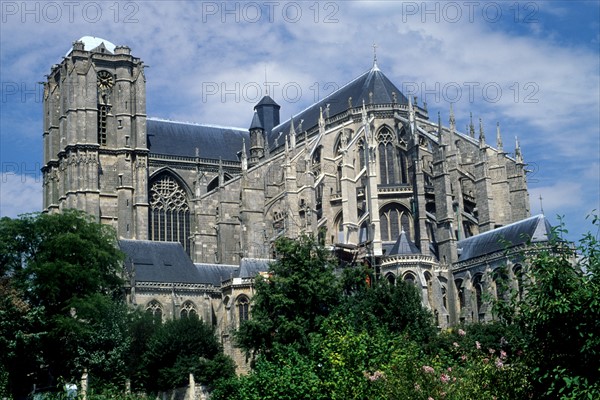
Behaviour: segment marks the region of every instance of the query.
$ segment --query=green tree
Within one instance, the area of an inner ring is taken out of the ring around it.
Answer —
[[[580,398],[590,396],[594,398],[600,397],[600,308],[600,244],[596,236],[587,233],[576,249],[560,240],[551,242],[552,249],[541,252],[531,259],[526,281],[524,299],[516,304],[514,311],[514,321],[521,330],[528,361],[537,375],[537,389],[541,397],[552,398]],[[592,221],[595,228],[600,229],[600,220],[595,216]],[[565,230],[559,227],[558,231]]]
[[[140,361],[139,375],[141,382],[135,383],[148,392],[155,392],[167,390],[187,385],[189,373],[193,373],[196,381],[209,386],[219,379],[229,378],[235,375],[235,365],[232,359],[224,354],[212,328],[196,316],[191,317],[168,321],[160,325],[150,337],[145,351]]]
[[[424,342],[437,333],[431,313],[424,307],[419,293],[415,286],[403,280],[399,280],[393,285],[387,281],[370,279],[371,284],[366,284],[365,277],[369,275],[369,271],[361,268],[352,268],[344,271],[343,281],[344,293],[343,301],[338,308],[337,312],[353,323],[356,328],[364,329],[368,332],[373,332],[383,326],[392,334],[406,334],[420,342]]]
[[[109,226],[98,224],[81,212],[67,210],[60,214],[28,214],[17,219],[1,218],[0,226],[0,359],[8,372],[10,389],[14,398],[22,398],[35,382],[39,386],[54,385],[61,380],[69,380],[81,375],[81,355],[94,353],[93,344],[96,339],[99,346],[107,346],[107,341],[99,340],[98,335],[106,334],[106,329],[100,329],[102,318],[121,307],[117,301],[121,294],[121,281],[119,274],[123,257],[118,249],[114,230]],[[116,342],[117,330],[113,332],[112,344]],[[94,368],[93,360],[89,367]]]
[[[307,353],[310,335],[318,330],[324,320],[337,305],[340,299],[340,291],[338,281],[334,273],[335,263],[329,251],[318,244],[314,238],[307,236],[302,236],[295,240],[281,237],[275,244],[278,260],[271,265],[268,278],[257,277],[255,284],[256,292],[252,300],[251,319],[242,324],[236,336],[239,345],[248,352],[268,352],[277,344],[294,344],[300,352]]]

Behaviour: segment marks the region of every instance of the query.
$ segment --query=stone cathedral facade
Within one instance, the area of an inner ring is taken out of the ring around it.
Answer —
[[[78,208],[115,227],[127,256],[126,269],[129,279],[129,301],[159,316],[176,318],[195,313],[217,326],[227,350],[228,332],[248,316],[254,276],[267,270],[274,240],[281,236],[296,237],[306,232],[314,235],[339,256],[342,263],[365,262],[372,266],[377,275],[393,283],[399,279],[411,281],[422,291],[423,303],[434,312],[439,325],[490,319],[482,293],[499,291],[493,283],[501,265],[518,287],[522,269],[519,251],[528,241],[545,243],[550,228],[543,216],[530,216],[525,165],[518,142],[510,154],[504,147],[499,125],[488,133],[480,119],[476,127],[472,120],[467,132],[458,131],[451,107],[447,126],[442,124],[439,114],[431,120],[426,105],[405,96],[374,63],[372,68],[287,121],[280,121],[280,106],[267,95],[248,114],[248,127],[229,128],[164,120],[147,117],[144,65],[126,46],[116,46],[100,38],[85,37],[75,43],[61,63],[53,66],[44,86],[44,210],[55,213],[65,208]]]

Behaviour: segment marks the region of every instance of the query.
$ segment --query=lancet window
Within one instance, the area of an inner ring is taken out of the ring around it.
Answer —
[[[411,224],[410,222],[411,218],[408,210],[396,203],[385,205],[380,211],[380,221],[381,241],[396,241],[402,230],[404,230],[411,238]]]
[[[173,241],[180,242],[189,255],[190,247],[190,209],[188,204],[186,192],[173,176],[167,174],[163,174],[151,184],[150,195],[150,216],[149,235],[151,240],[158,241]]]
[[[180,313],[180,317],[183,318],[188,318],[192,317],[197,316],[197,312],[192,302],[188,301],[182,305]]]
[[[146,313],[152,316],[153,320],[160,322],[162,321],[162,308],[159,302],[155,300],[151,300],[153,301],[149,302],[146,308]]]

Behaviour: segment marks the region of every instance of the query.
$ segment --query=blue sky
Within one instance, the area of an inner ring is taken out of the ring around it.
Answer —
[[[449,102],[454,102],[458,130],[464,131],[471,111],[476,122],[482,117],[488,143],[495,146],[495,124],[500,121],[505,150],[512,153],[517,136],[530,172],[528,179],[532,214],[540,213],[540,194],[545,214],[556,224],[556,215],[564,215],[570,239],[576,240],[591,227],[584,217],[600,206],[600,6],[598,1],[497,1],[451,2],[349,1],[298,2],[288,1],[225,2],[217,1],[132,1],[118,2],[80,1],[68,2],[2,1],[0,32],[0,217],[41,210],[42,122],[42,86],[38,84],[69,49],[73,41],[85,35],[102,37],[118,45],[127,45],[147,66],[147,115],[168,119],[248,128],[252,118],[252,107],[264,93],[265,69],[272,88],[270,93],[281,106],[282,118],[288,118],[370,68],[373,61],[373,43],[377,44],[378,67],[407,95],[418,95],[420,103],[426,99],[431,116],[440,111],[447,125]]]

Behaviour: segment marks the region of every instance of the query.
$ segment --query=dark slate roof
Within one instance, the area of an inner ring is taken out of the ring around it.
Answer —
[[[386,255],[388,256],[399,255],[407,255],[420,254],[420,250],[416,246],[409,238],[406,232],[402,231],[399,236],[397,240],[391,249]]]
[[[140,282],[188,283],[203,283],[197,269],[179,242],[166,242],[135,240],[127,240],[123,239],[118,241],[121,249],[126,255],[125,266],[130,274],[133,270],[135,281]]]
[[[240,264],[239,278],[252,278],[256,277],[260,272],[268,272],[270,263],[274,260],[265,259],[243,258]]]
[[[361,106],[364,99],[365,105],[370,103],[369,93],[373,92],[373,104],[389,104],[393,103],[393,93],[396,93],[396,102],[399,104],[408,104],[408,100],[394,84],[375,66],[374,67],[334,92],[320,101],[310,106],[306,109],[293,117],[297,129],[299,121],[303,120],[302,131],[307,130],[317,125],[321,107],[324,113],[328,103],[330,106],[330,117],[340,114],[348,109],[348,98],[352,96],[352,103],[353,107]],[[269,136],[269,144],[274,147],[275,140],[282,131],[283,134],[278,139],[278,145],[281,146],[285,143],[285,137],[290,131],[291,120],[288,120],[273,128]]]
[[[236,277],[239,273],[240,267],[235,265],[213,264],[196,263],[195,265],[198,271],[200,278],[200,283],[208,283],[212,284],[216,286],[220,286],[222,282],[231,278]]]
[[[274,105],[278,107],[280,107],[269,95],[265,95],[256,105],[255,108],[262,105]]]
[[[250,128],[249,128],[250,130],[255,129],[263,129],[263,126],[261,122],[257,112],[255,110],[254,114]]]
[[[459,262],[480,256],[504,250],[506,248],[525,244],[529,242],[535,243],[548,241],[552,229],[546,218],[542,215],[537,215],[502,227],[467,238],[458,242],[457,247],[460,251]]]
[[[229,161],[239,161],[237,153],[242,149],[243,139],[249,141],[249,131],[239,128],[223,127],[207,125],[203,125],[148,118],[147,122],[148,148],[152,154],[191,157],[196,157],[196,148],[199,148],[199,157],[216,160],[221,159]]]

